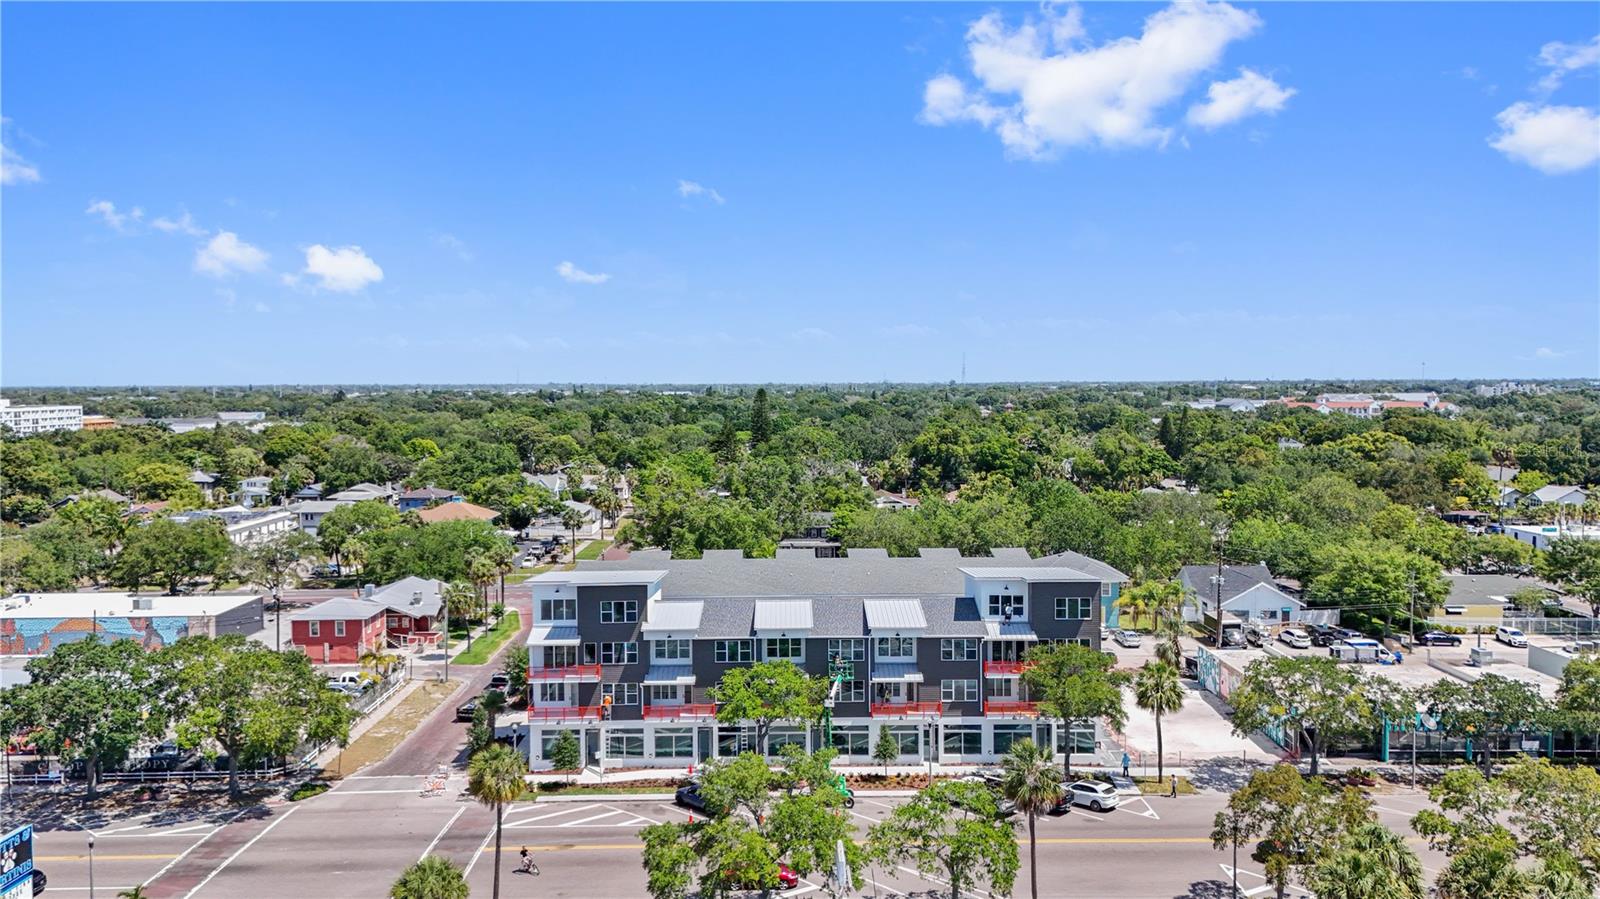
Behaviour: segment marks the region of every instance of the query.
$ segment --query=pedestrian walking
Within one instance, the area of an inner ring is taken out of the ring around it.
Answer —
[[[1122,755],[1121,759],[1122,769],[1122,774],[1124,778],[1129,777],[1131,759],[1128,753],[1125,751]]]
[[[1169,798],[1176,798],[1178,789],[1177,778],[1174,773],[1170,778],[1170,787]]]

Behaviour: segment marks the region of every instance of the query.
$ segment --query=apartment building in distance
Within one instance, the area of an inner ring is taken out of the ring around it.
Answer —
[[[8,399],[0,398],[0,427],[18,435],[27,435],[59,430],[82,430],[84,421],[83,407],[79,405],[15,405]]]
[[[1020,678],[1023,654],[1039,641],[1072,641],[1099,648],[1101,623],[1126,577],[1106,564],[1071,552],[1035,559],[1024,549],[996,549],[990,557],[963,557],[954,549],[923,549],[916,558],[891,558],[882,550],[852,549],[846,557],[819,559],[811,549],[792,549],[770,559],[747,559],[738,551],[707,551],[701,559],[674,559],[662,549],[634,553],[625,560],[581,562],[576,570],[547,572],[532,579],[534,621],[529,635],[530,689],[527,733],[531,768],[548,768],[550,746],[563,730],[576,732],[587,764],[673,767],[756,749],[754,726],[718,724],[709,692],[727,670],[765,660],[787,659],[813,675],[826,675],[833,660],[849,663],[850,672],[834,700],[832,742],[846,762],[867,763],[885,725],[902,761],[988,761],[1004,754],[1013,741],[1028,736],[1061,752],[1093,752],[1099,733],[1095,724],[1067,730],[1040,718]],[[766,749],[773,756],[787,743],[819,749],[824,735],[812,722],[781,722],[772,729]]]

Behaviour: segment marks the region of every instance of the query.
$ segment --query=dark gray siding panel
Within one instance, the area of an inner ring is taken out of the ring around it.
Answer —
[[[944,716],[982,716],[982,674],[981,661],[958,662],[942,660],[940,638],[924,638],[917,641],[918,667],[924,677],[917,696],[920,701],[940,701],[943,680],[977,680],[979,689],[979,700],[974,702],[947,703],[941,708]]]
[[[1033,583],[1029,585],[1029,617],[1035,632],[1042,640],[1084,638],[1090,639],[1092,646],[1099,648],[1099,629],[1101,625],[1101,612],[1099,598],[1099,582],[1061,582],[1057,583]],[[1087,597],[1091,599],[1090,618],[1059,620],[1055,618],[1055,601],[1057,597]]]

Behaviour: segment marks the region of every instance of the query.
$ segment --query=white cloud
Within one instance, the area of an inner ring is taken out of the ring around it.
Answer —
[[[219,231],[210,241],[197,249],[193,264],[194,271],[216,277],[225,277],[238,272],[254,272],[262,270],[266,264],[269,255],[260,249],[239,239],[234,232]]]
[[[1257,113],[1275,114],[1283,109],[1289,98],[1297,93],[1296,89],[1280,87],[1273,79],[1246,68],[1240,68],[1240,77],[1227,81],[1215,81],[1209,86],[1206,100],[1190,107],[1186,118],[1189,123],[1209,130],[1229,124]]]
[[[1495,116],[1500,132],[1489,139],[1490,145],[1511,159],[1525,163],[1547,174],[1563,174],[1589,167],[1600,157],[1600,117],[1590,108],[1539,104],[1524,101],[1515,103]]]
[[[474,260],[474,255],[464,242],[452,234],[446,233],[441,233],[434,236],[435,243],[441,247],[451,251],[463,262],[470,262]]]
[[[1567,356],[1568,352],[1555,350],[1551,348],[1540,346],[1534,352],[1534,357],[1540,359],[1558,359]]]
[[[1092,145],[1111,147],[1163,144],[1173,135],[1172,127],[1159,121],[1161,113],[1191,90],[1204,72],[1216,67],[1228,45],[1253,33],[1262,24],[1258,16],[1227,3],[1176,3],[1147,17],[1140,35],[1119,38],[1096,46],[1084,45],[1081,22],[1073,8],[1044,7],[1042,22],[1030,18],[1013,29],[994,11],[971,23],[965,37],[977,86],[971,89],[954,75],[939,75],[925,83],[922,122],[939,125],[971,121],[996,132],[1010,153],[1039,158],[1062,148]],[[1271,102],[1271,92],[1255,91],[1254,102]]]
[[[694,181],[679,179],[678,184],[678,193],[682,198],[702,197],[715,203],[721,205],[725,203],[724,197],[717,191]]]
[[[791,333],[791,338],[798,342],[811,343],[830,342],[836,339],[835,335],[828,330],[817,327],[805,327]]]
[[[150,222],[151,226],[156,229],[168,233],[181,233],[195,237],[205,236],[208,232],[195,224],[191,215],[188,211],[184,211],[181,216],[176,219],[165,217],[157,217]]]
[[[881,329],[881,333],[890,337],[911,339],[927,337],[936,333],[934,329],[925,325],[913,323],[904,323],[899,325],[889,326]]]
[[[9,185],[28,183],[36,183],[42,179],[38,168],[13,149],[9,136],[12,122],[8,117],[0,117],[0,184]]]
[[[353,293],[361,291],[369,285],[383,280],[383,270],[358,246],[352,245],[332,249],[319,244],[305,248],[306,265],[302,273],[319,279],[317,287],[331,291]]]
[[[91,201],[84,214],[99,216],[106,225],[118,231],[125,231],[142,219],[143,213],[142,208],[136,207],[125,213],[118,212],[113,202],[102,200]]]
[[[263,302],[258,301],[253,304],[253,311],[257,313],[266,313],[270,312],[270,306]]]
[[[1586,44],[1569,44],[1558,41],[1549,42],[1540,49],[1539,64],[1551,70],[1539,81],[1539,88],[1548,93],[1559,88],[1567,74],[1592,66],[1600,65],[1600,34]]]
[[[563,261],[554,268],[557,273],[561,278],[570,283],[595,284],[601,284],[610,280],[611,275],[607,273],[592,273],[582,270],[569,261]]]

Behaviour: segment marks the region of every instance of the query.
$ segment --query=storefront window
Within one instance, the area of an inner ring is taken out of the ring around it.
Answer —
[[[1032,724],[995,724],[994,729],[994,754],[1003,755],[1007,753],[1015,741],[1023,739],[1031,738],[1033,729]]]
[[[891,726],[889,729],[890,737],[898,743],[900,755],[918,755],[920,751],[920,742],[919,735],[921,728],[914,726]]]
[[[833,748],[843,755],[868,756],[868,741],[867,726],[853,726],[851,727],[835,727],[832,734],[833,742]]]
[[[666,729],[655,730],[654,739],[655,757],[686,758],[693,756],[693,730],[688,728],[678,728]]]
[[[778,756],[782,747],[791,744],[796,745],[802,750],[806,750],[806,734],[804,730],[792,728],[772,729],[768,737],[768,755],[774,757]]]
[[[612,759],[621,758],[642,758],[644,754],[644,737],[642,729],[611,730],[607,735],[607,757]]]
[[[732,757],[746,751],[754,751],[755,743],[754,730],[750,728],[740,729],[720,728],[718,732],[717,741],[717,756],[722,757]]]
[[[977,755],[982,753],[982,733],[980,725],[949,725],[943,731],[943,750],[944,754],[965,755]]]

